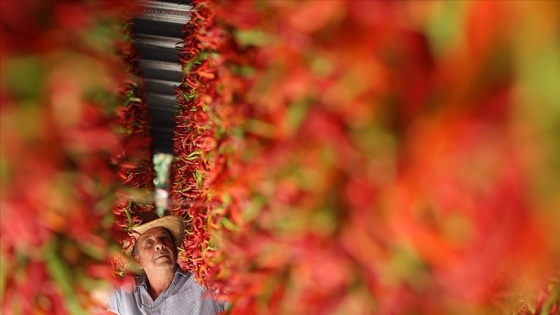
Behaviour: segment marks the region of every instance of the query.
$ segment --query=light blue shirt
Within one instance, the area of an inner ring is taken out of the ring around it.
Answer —
[[[128,291],[122,288],[115,289],[114,293],[110,295],[108,303],[108,310],[116,313],[120,315],[184,315],[213,315],[224,311],[224,304],[215,301],[209,297],[207,292],[194,280],[194,276],[178,267],[173,280],[168,289],[154,300],[149,296],[145,275],[140,276],[137,280],[136,284],[132,291]]]

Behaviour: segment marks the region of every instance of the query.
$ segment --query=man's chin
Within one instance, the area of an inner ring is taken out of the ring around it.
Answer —
[[[154,261],[156,265],[163,266],[168,266],[173,267],[175,266],[175,262],[173,261],[171,257],[166,256],[163,256],[156,258],[155,261]]]

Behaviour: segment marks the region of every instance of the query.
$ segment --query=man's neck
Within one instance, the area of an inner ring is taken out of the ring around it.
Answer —
[[[156,300],[159,295],[167,289],[172,282],[174,278],[175,273],[177,266],[174,270],[164,270],[160,272],[150,274],[150,275],[146,274],[148,281],[148,292],[154,301]]]

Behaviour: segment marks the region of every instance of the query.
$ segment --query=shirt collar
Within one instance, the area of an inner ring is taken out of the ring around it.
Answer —
[[[179,277],[187,277],[191,274],[190,273],[184,270],[178,265],[177,264],[177,269],[176,269],[174,277],[171,283],[175,283]],[[147,277],[145,273],[137,277],[136,284],[137,287],[144,286],[147,290],[147,284],[146,286],[147,278]]]

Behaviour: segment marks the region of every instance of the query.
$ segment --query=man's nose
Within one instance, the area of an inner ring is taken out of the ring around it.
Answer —
[[[158,251],[166,248],[164,244],[160,241],[157,241],[155,247],[156,251],[157,249]]]

